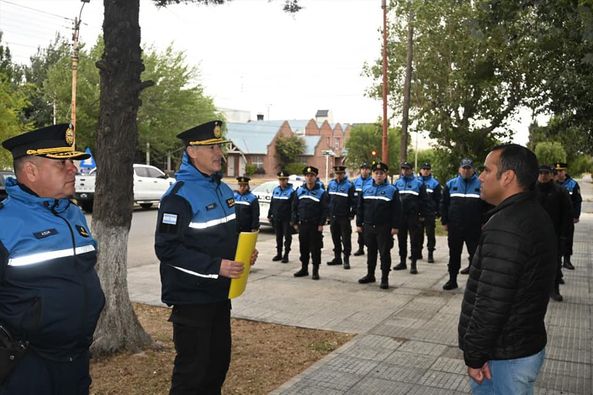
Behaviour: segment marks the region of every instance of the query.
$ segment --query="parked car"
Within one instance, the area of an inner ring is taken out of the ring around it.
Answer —
[[[7,195],[5,188],[5,183],[8,178],[16,178],[15,174],[13,171],[3,170],[1,171],[0,172],[0,201],[6,199]]]
[[[175,181],[175,179],[169,177],[163,172],[154,166],[139,164],[133,164],[134,174],[134,202],[144,209],[150,208],[154,204],[159,202],[162,196]],[[79,205],[87,212],[92,212],[95,189],[96,169],[94,169],[88,174],[80,174],[76,176],[75,197]]]

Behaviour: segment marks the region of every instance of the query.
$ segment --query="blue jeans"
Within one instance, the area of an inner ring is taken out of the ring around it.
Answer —
[[[545,349],[542,350],[536,354],[526,357],[507,360],[490,360],[488,363],[492,376],[492,380],[485,379],[482,384],[477,384],[474,380],[470,378],[470,383],[473,395],[492,395],[496,394],[513,395],[532,395],[535,382],[544,360],[545,353]]]

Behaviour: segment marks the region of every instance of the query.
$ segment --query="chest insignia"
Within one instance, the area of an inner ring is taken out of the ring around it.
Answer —
[[[234,198],[230,198],[226,200],[226,203],[229,208],[234,206],[235,205],[235,201]]]
[[[78,231],[80,235],[86,238],[90,236],[88,232],[83,226],[79,225],[75,225],[76,230]]]

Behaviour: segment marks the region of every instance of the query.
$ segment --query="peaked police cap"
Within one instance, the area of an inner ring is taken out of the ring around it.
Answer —
[[[223,138],[222,131],[222,121],[215,120],[194,127],[178,134],[177,137],[183,141],[186,146],[190,146],[213,145],[226,143],[230,141]]]
[[[308,166],[303,169],[303,175],[311,174],[318,175],[318,170],[316,167],[310,166]]]
[[[11,152],[14,159],[27,155],[38,156],[56,160],[69,159],[80,160],[87,159],[91,156],[84,152],[76,151],[74,144],[75,138],[74,131],[70,128],[69,124],[57,124],[27,132],[13,137],[3,141],[2,146]]]

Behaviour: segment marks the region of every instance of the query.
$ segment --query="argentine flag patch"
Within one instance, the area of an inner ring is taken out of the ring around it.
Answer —
[[[178,218],[177,214],[164,213],[163,215],[162,222],[164,224],[172,225],[176,225],[177,223],[177,218]]]

